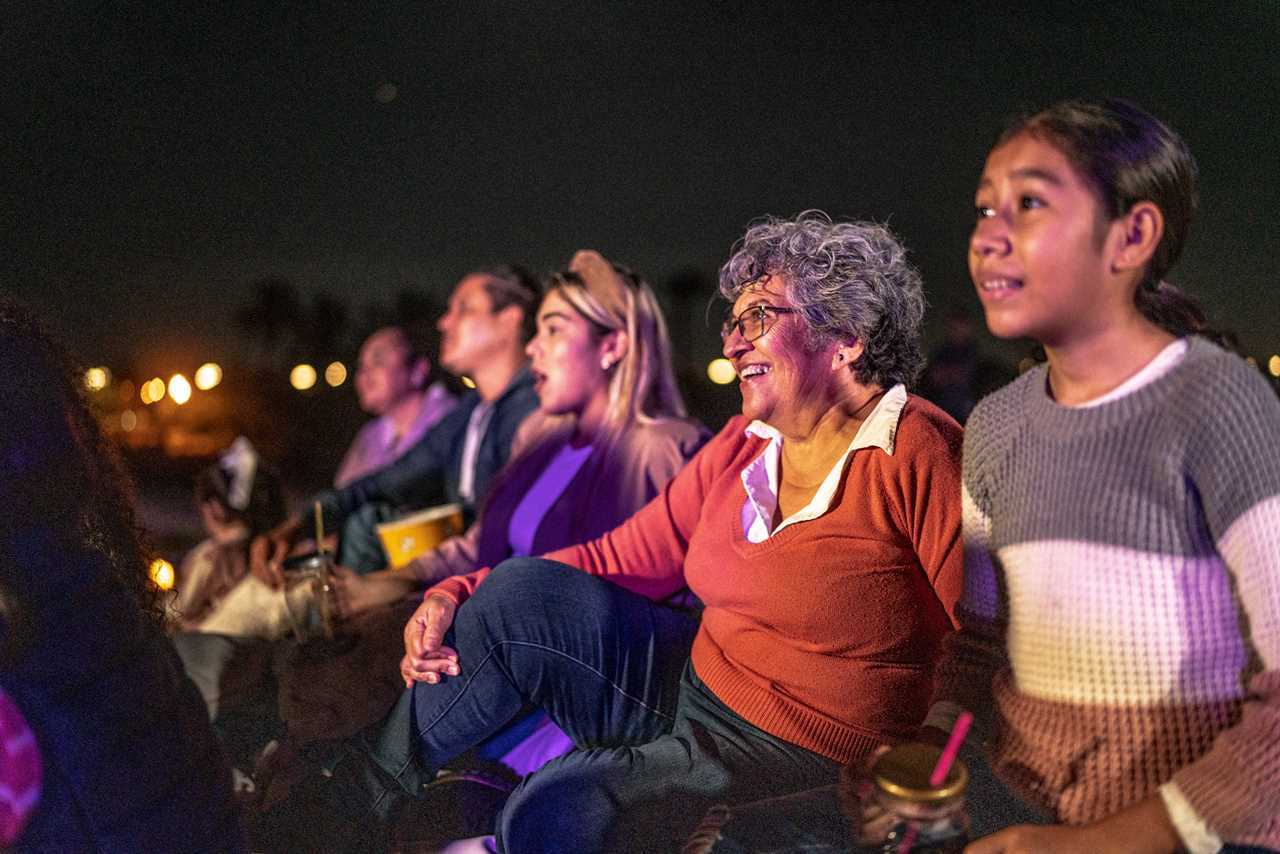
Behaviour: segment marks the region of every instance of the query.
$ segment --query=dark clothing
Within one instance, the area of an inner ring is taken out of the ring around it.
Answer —
[[[409,509],[418,509],[439,502],[462,502],[459,491],[463,448],[470,415],[482,399],[477,392],[472,391],[463,396],[453,411],[428,431],[422,439],[391,465],[359,479],[344,488],[320,492],[313,499],[321,502],[327,527],[333,528],[364,504],[377,501]],[[516,374],[507,388],[493,403],[493,414],[481,441],[475,462],[474,495],[485,496],[490,479],[506,464],[516,431],[524,420],[539,404],[530,372],[526,367]]]
[[[44,766],[42,792],[30,823],[13,848],[16,852],[218,852],[222,854],[247,850],[232,799],[231,775],[209,725],[204,705],[163,632],[142,613],[129,592],[116,582],[104,558],[91,553],[68,557],[50,536],[36,528],[17,554],[5,555],[4,588],[34,620],[33,632],[15,660],[0,664],[0,684],[18,706],[35,735]],[[13,578],[7,567],[20,566],[24,572]]]
[[[537,558],[517,558],[502,563],[459,610],[447,643],[459,650],[462,674],[436,685],[418,684],[403,700],[412,703],[413,731],[406,731],[405,717],[391,716],[399,728],[384,730],[376,762],[408,792],[415,792],[428,774],[471,745],[501,728],[529,703],[543,708],[579,749],[546,765],[515,791],[498,824],[499,843],[505,851],[599,851],[619,842],[629,850],[670,850],[714,803],[798,790],[834,780],[838,765],[830,760],[776,738],[747,723],[716,699],[686,665],[697,617],[666,607],[570,567]]]
[[[475,506],[462,500],[459,490],[464,443],[471,414],[482,401],[477,391],[464,395],[456,407],[395,462],[340,489],[322,491],[312,499],[321,503],[327,528],[342,530],[339,563],[363,573],[386,567],[387,559],[376,534],[376,525],[404,511],[419,509],[441,503],[463,503],[466,525],[474,519]],[[481,440],[475,460],[473,496],[484,497],[492,478],[504,467],[510,455],[515,433],[523,421],[539,405],[528,368],[517,373],[503,393],[493,403],[493,413]]]

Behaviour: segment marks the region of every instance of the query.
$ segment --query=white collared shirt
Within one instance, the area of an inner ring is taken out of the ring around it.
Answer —
[[[494,411],[494,403],[490,401],[479,401],[470,414],[463,444],[459,481],[459,494],[463,501],[470,503],[474,501],[475,468],[480,446]]]
[[[1124,397],[1153,382],[1173,370],[1181,361],[1189,349],[1189,341],[1185,338],[1177,338],[1165,347],[1140,370],[1113,390],[1095,399],[1071,406],[1070,408],[1088,408],[1105,404]]]
[[[860,426],[849,446],[836,462],[809,503],[782,521],[775,530],[770,528],[778,499],[778,467],[783,439],[778,431],[762,421],[753,421],[746,429],[745,433],[770,441],[762,453],[744,468],[740,474],[747,497],[742,510],[743,532],[749,542],[760,543],[790,525],[818,518],[827,512],[839,487],[844,467],[850,455],[859,449],[877,447],[892,456],[897,426],[908,397],[904,384],[897,384],[888,390]]]

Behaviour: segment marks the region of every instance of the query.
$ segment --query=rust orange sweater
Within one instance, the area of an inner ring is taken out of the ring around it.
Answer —
[[[858,449],[849,458],[843,483],[828,512],[814,520],[792,524],[758,545],[748,542],[741,527],[745,493],[739,472],[765,448],[765,440],[745,434],[746,420],[735,417],[668,485],[660,495],[621,526],[594,541],[546,554],[656,600],[687,584],[706,606],[692,652],[692,665],[707,687],[741,717],[775,736],[840,762],[852,761],[885,741],[910,737],[924,716],[933,686],[933,668],[942,637],[952,629],[953,610],[962,588],[960,485],[960,428],[938,408],[912,396],[900,415],[892,455],[877,447]],[[446,579],[430,591],[463,601],[488,572]]]

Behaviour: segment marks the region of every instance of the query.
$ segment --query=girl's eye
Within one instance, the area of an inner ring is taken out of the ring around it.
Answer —
[[[994,208],[980,204],[979,204],[974,207],[975,219],[982,219],[994,217],[995,213]]]
[[[1020,196],[1019,203],[1019,207],[1023,210],[1030,210],[1045,207],[1045,202],[1038,197],[1029,195]]]

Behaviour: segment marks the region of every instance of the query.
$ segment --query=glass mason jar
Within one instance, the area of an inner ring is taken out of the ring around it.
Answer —
[[[325,552],[314,552],[286,559],[284,563],[284,598],[286,611],[296,640],[303,642],[319,638],[332,639],[337,616],[336,597],[332,582],[332,555]]]
[[[967,844],[969,823],[965,805],[965,790],[968,780],[967,768],[957,759],[941,784],[934,786],[929,781],[941,753],[940,748],[922,743],[905,743],[892,748],[877,758],[871,768],[873,786],[872,803],[865,808],[860,850],[880,854],[959,854]]]

